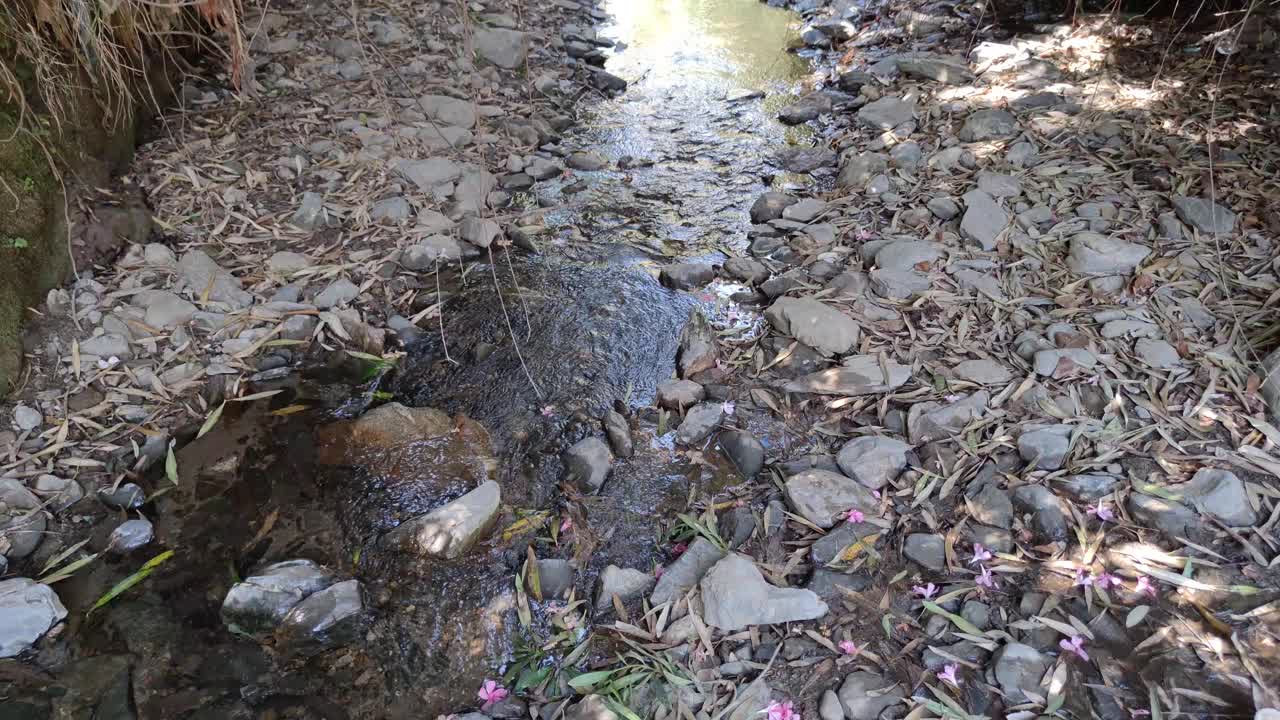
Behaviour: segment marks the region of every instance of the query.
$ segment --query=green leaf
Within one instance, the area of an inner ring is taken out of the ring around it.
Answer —
[[[86,614],[90,614],[109,603],[117,597],[139,583],[147,577],[158,567],[175,555],[173,550],[169,550],[154,557],[146,563],[136,572],[118,583],[96,601]]]
[[[550,676],[552,669],[550,666],[541,668],[530,668],[526,669],[520,674],[519,678],[513,688],[513,691],[517,693],[539,686]]]
[[[923,606],[931,612],[946,618],[956,625],[959,629],[968,634],[981,636],[984,632],[962,617],[958,615],[948,612],[933,602],[928,601],[924,601]]]
[[[219,420],[227,403],[224,400],[209,416],[202,425],[196,436],[197,439],[201,438],[215,426]]]
[[[71,577],[76,572],[93,561],[98,558],[100,554],[96,553],[75,561],[60,569],[39,579],[39,582],[47,585],[51,585]]]
[[[881,624],[886,634],[887,638],[891,640],[893,635],[891,620],[888,615],[882,616]]]
[[[167,451],[165,466],[165,471],[168,478],[175,486],[179,484],[179,479],[177,462],[173,449],[174,445],[173,441],[170,441]]]
[[[621,703],[607,697],[603,700],[609,708],[616,714],[621,716],[627,720],[644,720],[641,717]]]
[[[1044,714],[1051,715],[1057,712],[1065,704],[1065,694],[1055,694],[1050,697]]]
[[[586,691],[601,683],[613,674],[614,670],[603,670],[580,674],[568,681],[568,685],[576,691],[586,695]]]
[[[363,352],[351,350],[345,350],[346,354],[361,359],[365,360],[380,366],[392,366],[394,363],[382,357]]]

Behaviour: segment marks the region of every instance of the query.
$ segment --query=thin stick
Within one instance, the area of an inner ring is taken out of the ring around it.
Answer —
[[[540,401],[544,400],[544,396],[531,375],[520,350],[505,304],[498,282],[492,250],[492,245],[488,249],[491,274],[494,282],[495,292],[497,294],[515,351],[525,374]]]
[[[442,344],[446,360],[455,365],[459,363],[451,358],[448,351],[443,319],[443,303],[440,280],[440,258],[437,257],[435,265],[435,277],[437,293],[437,302],[439,326]]]
[[[519,284],[509,252],[509,247],[503,246],[504,253],[514,284],[516,288],[518,297],[520,300],[527,328],[527,333],[526,340],[530,340],[532,333],[532,328],[529,313],[526,302]]]

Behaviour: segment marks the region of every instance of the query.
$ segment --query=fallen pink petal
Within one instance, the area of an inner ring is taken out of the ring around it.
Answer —
[[[1085,661],[1089,661],[1089,656],[1084,649],[1085,637],[1077,635],[1067,639],[1063,639],[1059,642],[1059,646],[1064,650],[1073,653]]]
[[[958,664],[947,664],[942,671],[936,673],[937,678],[946,683],[955,687],[960,687],[961,682],[957,676],[958,668]]]

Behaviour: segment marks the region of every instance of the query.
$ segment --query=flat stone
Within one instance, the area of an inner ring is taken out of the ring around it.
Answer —
[[[665,381],[658,386],[656,395],[658,406],[683,412],[685,408],[691,407],[706,398],[705,388],[700,384],[690,380],[677,379]]]
[[[383,546],[420,555],[453,560],[463,555],[488,532],[498,517],[501,501],[500,487],[495,481],[486,481],[482,485],[451,502],[430,512],[406,521],[383,537]]]
[[[846,677],[837,694],[847,720],[878,720],[887,709],[902,702],[905,695],[900,685],[884,678],[881,674],[868,671],[855,671]]]
[[[1040,687],[1040,680],[1051,665],[1051,659],[1032,647],[1019,643],[1008,643],[998,651],[993,659],[993,670],[996,681],[1011,702],[1018,703],[1030,701],[1033,695],[1043,699],[1049,694]]]
[[[24,404],[19,404],[14,407],[12,416],[14,424],[19,431],[31,431],[40,427],[43,422],[43,415],[36,409]]]
[[[887,96],[866,104],[857,112],[857,118],[860,124],[874,130],[891,130],[899,126],[914,120],[914,104],[892,96]]]
[[[247,307],[253,303],[253,296],[242,288],[240,281],[206,254],[198,250],[193,250],[184,254],[178,265],[178,272],[182,279],[181,286],[187,289],[196,297],[207,297],[210,301],[224,304],[233,309],[239,309]],[[82,352],[89,352],[82,346]]]
[[[850,597],[867,590],[873,583],[869,573],[861,572],[850,574],[818,567],[813,573],[805,587],[829,605],[834,604],[838,606]]]
[[[878,267],[891,270],[914,270],[927,271],[933,263],[943,256],[942,248],[937,243],[909,240],[896,240],[888,243],[880,247],[875,254],[875,262]]]
[[[702,578],[700,584],[704,610],[703,616],[708,625],[726,632],[740,630],[750,626],[802,621],[819,618],[827,613],[829,607],[810,590],[776,587],[767,583],[753,561],[744,555],[733,553],[717,562]]]
[[[842,366],[814,372],[786,383],[783,387],[788,392],[851,396],[887,393],[905,384],[911,377],[911,368],[888,360],[883,370],[877,356],[859,355],[846,358]]]
[[[405,268],[415,271],[433,270],[440,263],[458,262],[462,257],[462,249],[458,241],[452,237],[443,235],[432,235],[425,238],[420,242],[405,249],[401,254],[400,262]]]
[[[283,275],[290,275],[312,266],[312,262],[309,257],[300,253],[285,251],[280,251],[273,254],[267,261],[267,268],[270,272]]]
[[[48,585],[37,583],[31,579],[18,577],[0,581],[0,658],[12,658],[30,649],[42,636],[68,615],[55,591]]]
[[[461,177],[462,167],[447,158],[434,157],[420,160],[402,160],[393,164],[395,171],[411,182],[421,191],[432,194],[438,194],[437,189],[449,186],[446,195],[452,193],[452,185]]]
[[[840,561],[842,553],[852,546],[869,537],[883,532],[879,526],[869,522],[858,523],[840,522],[810,546],[810,558],[816,567],[827,566]]]
[[[838,187],[862,190],[871,178],[884,172],[888,166],[888,159],[883,153],[866,152],[855,155],[849,153],[844,156],[836,182]]]
[[[279,645],[292,653],[309,654],[322,650],[355,642],[360,638],[364,625],[364,607],[362,587],[358,580],[351,579],[336,583],[314,593],[292,608],[282,621],[278,630]]]
[[[712,265],[699,263],[676,263],[662,267],[659,276],[660,282],[667,287],[680,290],[690,290],[700,288],[711,282],[715,277],[715,272]]]
[[[871,491],[857,481],[844,475],[824,470],[813,469],[804,471],[787,479],[784,490],[788,502],[796,513],[815,525],[825,529],[830,528],[838,522],[838,516],[854,508],[874,515],[878,504]]]
[[[876,268],[869,273],[870,287],[877,296],[892,300],[906,300],[917,296],[929,290],[931,286],[930,278],[922,273],[909,270],[897,270]]]
[[[563,720],[618,720],[618,716],[609,707],[601,696],[592,694],[586,696],[565,711]]]
[[[974,359],[960,362],[952,369],[956,378],[984,385],[1000,385],[1008,383],[1012,378],[1012,372],[1003,364],[992,360],[980,359]]]
[[[909,559],[930,570],[941,571],[945,569],[945,543],[942,536],[935,534],[914,533],[906,536],[903,547],[903,554]]]
[[[896,56],[897,67],[904,75],[934,80],[945,84],[960,85],[972,82],[975,77],[964,60],[956,57],[937,55],[930,53],[921,53]]]
[[[1018,437],[1018,448],[1020,455],[1025,462],[1035,463],[1035,468],[1041,470],[1055,470],[1061,468],[1069,451],[1073,427],[1069,425],[1059,425],[1055,426],[1030,426]]]
[[[907,170],[914,170],[921,162],[923,158],[922,151],[918,143],[911,141],[896,144],[890,151],[890,157],[892,165],[895,167]]]
[[[723,267],[725,272],[731,277],[749,285],[755,285],[769,279],[771,273],[764,264],[751,258],[735,257],[726,261]]]
[[[84,497],[84,491],[79,482],[73,479],[63,478],[47,474],[39,476],[31,486],[34,493],[45,502],[50,503],[49,508],[55,512],[60,512],[69,508]]]
[[[650,597],[650,605],[654,607],[681,598],[698,583],[711,567],[725,557],[725,553],[705,538],[697,537],[675,561],[665,568]]]
[[[963,195],[966,210],[960,226],[961,235],[986,251],[994,250],[996,240],[1009,224],[1010,219],[1008,214],[995,200],[992,196],[981,190],[973,190]]]
[[[881,436],[866,436],[851,440],[844,444],[837,456],[837,462],[842,472],[870,489],[880,489],[895,479],[908,466],[907,453],[911,450],[911,446],[897,439]]]
[[[975,142],[1008,138],[1016,135],[1019,131],[1016,117],[1007,111],[999,109],[985,109],[974,112],[969,115],[959,133],[960,140],[964,142]]]
[[[1068,515],[1061,500],[1050,490],[1042,486],[1025,485],[1015,489],[1013,493],[1014,506],[1020,512],[1031,514],[1031,527],[1039,541],[1046,542],[1066,540],[1069,532]]]
[[[462,220],[459,226],[459,235],[462,240],[482,249],[490,247],[494,241],[502,237],[502,230],[500,225],[492,219],[469,216]]]
[[[832,307],[817,301],[805,298],[782,297],[775,301],[765,313],[766,317],[779,332],[787,334],[824,355],[844,354],[856,345],[860,336],[860,327],[854,319]]]
[[[1129,495],[1128,508],[1130,514],[1136,522],[1144,526],[1151,527],[1171,538],[1179,537],[1193,539],[1201,532],[1201,519],[1195,511],[1180,503],[1158,497],[1134,492]]]
[[[272,631],[294,606],[310,595],[331,585],[336,580],[331,572],[309,560],[300,559],[280,562],[269,565],[232,586],[221,606],[221,616],[228,629],[237,634],[253,636]]]
[[[1118,479],[1112,475],[1096,473],[1080,474],[1067,477],[1061,485],[1063,492],[1077,502],[1092,503],[1110,494],[1119,483]]]
[[[822,694],[819,704],[819,717],[823,720],[845,720],[844,712],[837,695],[832,689],[828,689]]]
[[[630,425],[623,415],[614,410],[609,410],[603,420],[603,426],[611,448],[615,457],[627,458],[631,457],[634,451],[634,443],[632,438]]]
[[[1011,527],[1013,515],[1013,506],[1008,493],[989,482],[979,493],[968,501],[975,520],[984,525],[1007,529]]]
[[[714,367],[719,356],[715,332],[703,313],[696,308],[690,311],[689,320],[682,329],[677,360],[677,367],[682,378],[687,378]]]
[[[932,214],[942,220],[951,220],[960,214],[960,206],[952,199],[948,197],[936,197],[929,200],[926,206]]]
[[[752,224],[762,224],[772,220],[780,219],[785,208],[800,200],[780,192],[770,191],[762,194],[756,199],[750,209],[750,216]]]
[[[1192,478],[1190,482],[1178,488],[1183,495],[1184,501],[1197,507],[1231,527],[1252,527],[1258,522],[1258,516],[1250,503],[1243,481],[1231,471],[1219,469],[1201,468]]]
[[[1033,369],[1039,375],[1049,377],[1057,377],[1069,374],[1077,369],[1087,371],[1096,366],[1097,358],[1089,351],[1082,348],[1056,348],[1036,351],[1033,357]]]
[[[828,203],[811,198],[807,198],[783,208],[782,219],[805,223],[812,222],[827,211]]]
[[[1183,364],[1180,355],[1172,345],[1163,340],[1147,338],[1141,338],[1136,341],[1134,350],[1135,354],[1142,363],[1154,369],[1167,369],[1179,367]]]
[[[977,177],[978,189],[994,198],[1015,197],[1021,195],[1022,191],[1019,181],[1014,176],[984,171],[980,171]]]
[[[9,560],[21,559],[33,553],[43,540],[47,526],[45,513],[41,501],[20,482],[12,478],[0,478],[0,541],[0,548],[8,547],[1,554]]]
[[[197,311],[197,307],[172,292],[164,291],[152,291],[148,293],[144,322],[149,326],[160,329],[170,329],[175,328],[189,321]]]
[[[497,66],[506,69],[513,69],[524,65],[530,48],[530,37],[528,33],[502,28],[478,29],[473,35],[474,50],[480,57]]]
[[[359,296],[359,287],[346,278],[339,278],[333,281],[314,297],[314,305],[320,309],[327,309],[347,304]]]
[[[599,491],[611,471],[613,455],[606,441],[602,438],[593,436],[580,440],[565,451],[562,460],[565,467],[566,481],[573,483],[584,492],[594,493]]]
[[[99,491],[98,496],[101,502],[109,508],[120,510],[129,510],[138,508],[144,504],[146,495],[142,488],[133,483],[124,483],[114,490],[106,489]]]
[[[128,554],[149,544],[154,539],[154,525],[143,517],[125,521],[113,529],[108,539],[108,549],[113,553],[120,555]]]
[[[1237,220],[1236,214],[1226,207],[1207,199],[1174,195],[1170,199],[1176,213],[1181,220],[1202,233],[1211,234],[1226,234],[1234,231]]]
[[[959,434],[971,422],[984,415],[990,395],[985,391],[979,391],[948,403],[936,402],[914,403],[908,412],[907,425],[910,442],[916,445],[931,441],[948,439]]]
[[[314,192],[306,192],[303,196],[300,205],[291,217],[290,222],[297,227],[307,230],[316,230],[328,225],[328,217],[325,209],[323,196]]]
[[[1067,265],[1073,272],[1083,275],[1119,275],[1131,272],[1139,266],[1151,252],[1149,247],[1104,236],[1093,232],[1082,232],[1073,236],[1070,242],[1070,249]]]
[[[700,403],[690,409],[677,429],[675,439],[677,443],[689,446],[696,446],[703,442],[719,425],[725,417],[723,403]]]
[[[604,610],[612,607],[612,599],[615,595],[624,603],[636,599],[648,592],[654,587],[656,580],[651,574],[629,568],[623,568],[610,564],[600,574],[595,604],[596,610]]]
[[[763,467],[765,459],[765,449],[761,442],[749,432],[741,430],[728,430],[720,434],[718,441],[723,452],[746,479],[754,479],[759,473]]]
[[[777,157],[778,164],[788,172],[801,173],[811,173],[822,168],[837,165],[838,158],[835,152],[824,147],[797,147],[795,148],[788,148],[778,152]]]

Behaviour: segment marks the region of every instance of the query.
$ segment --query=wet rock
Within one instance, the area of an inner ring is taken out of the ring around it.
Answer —
[[[750,432],[739,430],[727,430],[719,436],[718,441],[722,450],[742,475],[747,479],[754,479],[763,467],[765,459],[765,448]]]
[[[1083,232],[1072,236],[1067,266],[1074,272],[1083,275],[1117,275],[1129,273],[1138,267],[1151,251],[1147,247],[1091,232]]]
[[[143,518],[137,518],[122,523],[113,530],[108,539],[108,548],[111,552],[122,555],[127,554],[148,545],[154,539],[154,528],[151,522]]]
[[[1066,539],[1069,531],[1068,514],[1059,498],[1050,490],[1042,486],[1029,485],[1016,488],[1013,493],[1013,503],[1020,512],[1031,514],[1031,528],[1041,541],[1060,541]]]
[[[1200,517],[1195,511],[1179,503],[1159,497],[1137,493],[1131,493],[1128,500],[1128,511],[1138,524],[1156,529],[1171,538],[1179,537],[1193,539],[1200,534]]]
[[[951,220],[960,214],[960,207],[955,201],[947,197],[935,197],[928,201],[927,207],[932,214],[942,220]]]
[[[498,518],[501,502],[500,485],[490,480],[455,500],[430,512],[406,521],[384,536],[381,542],[383,546],[421,555],[452,560],[462,556],[478,541],[484,537]]]
[[[705,388],[700,384],[690,380],[667,380],[658,386],[656,394],[658,406],[683,412],[685,408],[691,407],[706,398]]]
[[[677,361],[677,366],[681,377],[686,378],[714,367],[718,358],[718,349],[714,331],[701,311],[694,309],[691,313],[688,321],[682,330]]]
[[[676,431],[675,439],[677,443],[692,446],[699,445],[718,427],[725,417],[723,403],[702,403],[690,409]]]
[[[782,297],[775,301],[765,313],[766,317],[779,332],[790,335],[802,343],[825,355],[843,354],[849,351],[857,342],[860,336],[860,328],[855,320],[836,309],[817,301],[805,298]]]
[[[801,98],[795,102],[783,108],[778,115],[778,120],[787,125],[795,125],[817,119],[820,115],[832,113],[832,102],[829,97],[821,93],[812,93]]]
[[[1136,341],[1134,350],[1135,354],[1142,363],[1154,369],[1167,369],[1179,367],[1183,364],[1181,358],[1175,347],[1163,340],[1146,338],[1141,338]]]
[[[896,478],[907,466],[907,453],[912,447],[897,439],[880,436],[865,436],[848,441],[841,449],[837,456],[837,462],[842,472],[851,477],[870,489],[880,489]]]
[[[1030,701],[1033,695],[1042,698],[1048,695],[1040,686],[1040,681],[1050,665],[1051,659],[1030,646],[1018,643],[1008,643],[997,652],[994,658],[993,670],[997,683],[1012,703],[1018,703]]]
[[[178,265],[178,272],[181,278],[180,286],[187,289],[196,297],[207,297],[212,302],[225,304],[232,309],[239,309],[247,307],[253,303],[253,296],[242,289],[241,282],[228,271],[222,268],[203,251],[193,250],[183,255]],[[82,345],[82,352],[87,352]]]
[[[1069,425],[1060,425],[1056,426],[1028,426],[1018,440],[1018,448],[1020,455],[1025,462],[1035,463],[1035,468],[1041,470],[1055,470],[1061,468],[1070,449],[1073,427]]]
[[[459,235],[462,240],[480,248],[489,248],[494,241],[502,237],[502,231],[498,223],[490,219],[470,216],[463,219],[459,225]]]
[[[890,130],[914,120],[914,104],[892,96],[887,96],[864,105],[858,112],[857,117],[860,124],[874,130]]]
[[[710,264],[690,263],[677,263],[662,267],[659,276],[660,282],[667,287],[680,290],[690,290],[702,287],[716,278],[714,269]]]
[[[993,360],[977,359],[960,362],[952,369],[956,378],[984,385],[1001,385],[1009,382],[1012,378],[1012,373],[1006,366]]]
[[[967,84],[976,78],[963,59],[954,57],[937,55],[930,53],[902,55],[897,57],[897,67],[904,75],[933,80],[947,84],[958,85]]]
[[[566,481],[573,483],[584,492],[594,493],[599,491],[611,471],[613,456],[607,443],[599,437],[589,437],[582,439],[566,450],[562,458],[566,474]]]
[[[625,417],[616,411],[611,410],[606,413],[603,422],[603,426],[615,457],[628,458],[632,456],[634,448],[630,425]]]
[[[948,439],[960,433],[971,422],[984,415],[989,396],[988,392],[980,391],[950,403],[932,402],[913,404],[908,413],[907,421],[909,438],[912,444],[916,445],[931,441]]]
[[[905,696],[901,686],[877,673],[866,671],[857,671],[848,675],[838,691],[839,700],[847,720],[878,720],[887,709],[902,702]]]
[[[1170,199],[1176,213],[1181,220],[1202,233],[1211,234],[1217,233],[1226,234],[1234,231],[1237,219],[1236,214],[1226,207],[1207,199],[1174,195]]]
[[[361,637],[364,626],[364,607],[362,587],[358,580],[351,579],[333,584],[312,594],[296,605],[286,614],[277,631],[281,646],[291,653],[310,654],[326,649],[355,642]]]
[[[601,573],[599,577],[599,585],[595,602],[596,610],[602,610],[612,607],[612,599],[614,595],[618,596],[619,600],[624,603],[639,597],[653,588],[656,580],[652,575],[635,569],[627,568],[621,568],[615,565],[609,565]]]
[[[1202,467],[1187,484],[1179,488],[1183,495],[1184,501],[1197,507],[1230,527],[1253,527],[1259,518],[1251,505],[1243,482],[1232,471]]]
[[[988,194],[980,190],[971,190],[963,196],[966,209],[960,228],[961,234],[967,239],[987,251],[993,250],[997,239],[1009,224],[1009,214]]]
[[[749,285],[759,284],[769,278],[770,272],[764,264],[751,258],[736,257],[728,260],[724,265],[724,270],[728,275]]]
[[[786,383],[783,387],[789,392],[852,396],[887,393],[905,384],[911,377],[910,368],[888,360],[883,370],[877,356],[859,355],[846,358],[842,366],[816,372]],[[886,369],[888,377],[886,383]]]
[[[0,553],[10,561],[23,558],[34,552],[44,538],[46,527],[46,520],[43,506],[40,500],[18,481],[11,478],[0,478]]]
[[[968,501],[975,520],[984,525],[1002,528],[1010,528],[1013,516],[1013,505],[1007,493],[989,482],[979,493]]]
[[[98,496],[101,502],[108,507],[119,510],[129,510],[141,507],[145,500],[146,494],[139,486],[133,483],[124,483],[114,490],[106,489],[99,491]]]
[[[884,172],[888,166],[888,158],[882,153],[865,152],[856,155],[850,154],[846,155],[842,163],[836,182],[838,187],[856,189],[861,190],[871,178]]]
[[[813,469],[802,472],[787,479],[784,490],[788,502],[796,513],[817,526],[826,529],[836,524],[839,516],[854,508],[861,510],[866,514],[874,514],[877,506],[876,499],[867,488],[852,478],[831,471]]]
[[[539,588],[544,599],[564,599],[573,587],[576,573],[572,565],[568,560],[551,558],[538,560]]]
[[[653,592],[650,597],[650,605],[654,607],[664,603],[677,600],[682,597],[698,583],[711,567],[725,557],[725,553],[705,538],[697,537],[689,546],[683,554],[667,567],[657,581]]]
[[[575,170],[584,171],[598,171],[606,169],[609,164],[608,159],[597,153],[591,152],[580,151],[571,154],[566,159],[567,166]]]
[[[36,495],[48,504],[49,509],[55,512],[60,512],[70,507],[84,497],[84,491],[77,480],[60,478],[56,476],[46,474],[38,477],[32,485],[32,489]]]
[[[222,604],[221,613],[223,621],[232,632],[252,636],[271,631],[282,621],[291,609],[308,596],[333,584],[336,578],[328,571],[309,560],[300,559],[280,562],[267,566],[257,573],[232,586]]]
[[[521,66],[525,63],[530,47],[530,36],[526,33],[503,28],[478,29],[473,36],[474,49],[479,56],[491,63],[505,69],[513,69]]]
[[[1112,475],[1102,474],[1078,474],[1066,478],[1061,487],[1064,493],[1078,502],[1092,503],[1111,493],[1118,484],[1118,479]]]
[[[959,133],[959,138],[964,142],[976,142],[1009,138],[1017,134],[1019,130],[1016,117],[1007,111],[999,109],[983,109],[970,114]]]
[[[771,220],[781,219],[784,209],[800,200],[780,192],[770,191],[762,194],[756,199],[750,209],[750,218],[752,223],[757,225],[766,223]]]
[[[942,536],[934,534],[914,533],[906,536],[903,547],[903,554],[909,559],[930,570],[941,571],[946,568],[945,551],[945,544]]]
[[[13,423],[19,431],[30,431],[39,428],[43,421],[43,416],[39,411],[25,404],[18,404],[13,409]]]
[[[778,588],[769,584],[751,559],[735,552],[717,562],[700,581],[704,610],[703,617],[708,624],[726,632],[743,629],[749,626],[808,620],[821,617],[827,613],[827,605],[814,593],[805,589]]]
[[[875,253],[875,263],[879,268],[891,270],[921,270],[926,269],[943,255],[942,250],[936,243],[910,240],[891,241],[883,246]]]
[[[29,578],[11,578],[0,581],[0,658],[14,657],[28,650],[48,631],[67,616],[67,611],[52,588],[47,585],[37,583]]]

